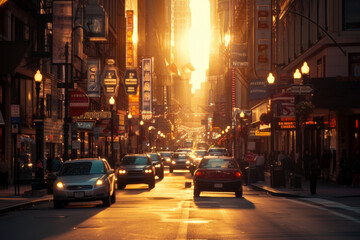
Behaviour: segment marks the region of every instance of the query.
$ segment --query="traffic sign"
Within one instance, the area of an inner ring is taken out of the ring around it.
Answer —
[[[313,90],[312,86],[308,85],[293,85],[291,88],[291,94],[294,95],[303,95],[312,94],[314,92],[314,88]]]
[[[79,116],[87,112],[89,105],[89,99],[87,95],[83,92],[79,90],[75,90],[70,92],[69,107],[69,115],[73,117],[75,116]]]
[[[255,154],[251,152],[248,152],[245,157],[245,160],[250,163],[250,162],[254,162],[255,160]]]

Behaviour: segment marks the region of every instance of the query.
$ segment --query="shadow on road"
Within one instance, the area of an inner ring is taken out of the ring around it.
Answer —
[[[248,209],[254,209],[256,208],[254,204],[250,201],[245,198],[245,197],[241,198],[229,197],[207,196],[203,196],[205,197],[194,197],[194,201],[195,205],[199,208],[227,208]]]

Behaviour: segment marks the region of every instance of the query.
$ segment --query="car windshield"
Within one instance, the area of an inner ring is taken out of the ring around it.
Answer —
[[[154,164],[155,163],[156,163],[160,161],[159,156],[156,154],[150,154],[151,158]]]
[[[200,164],[199,167],[200,168],[220,169],[236,169],[236,165],[233,159],[203,159]]]
[[[83,175],[100,174],[104,174],[105,170],[104,165],[102,161],[94,161],[92,162],[69,162],[64,164],[61,169],[59,173],[59,176],[66,176]]]
[[[121,165],[146,165],[150,164],[148,158],[146,157],[139,157],[135,156],[133,157],[125,157],[122,161]]]
[[[163,152],[159,154],[163,157],[171,157],[171,153],[169,152]]]
[[[206,151],[197,151],[195,152],[197,156],[205,156],[206,155]]]
[[[178,159],[186,159],[187,158],[185,154],[175,154],[174,153],[173,158]]]

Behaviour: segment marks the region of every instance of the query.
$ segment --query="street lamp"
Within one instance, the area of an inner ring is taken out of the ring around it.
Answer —
[[[138,152],[143,153],[143,133],[144,135],[143,130],[144,121],[142,119],[139,124],[140,124],[140,151]]]
[[[274,142],[275,118],[275,113],[273,108],[271,105],[271,100],[270,103],[270,115],[271,113],[270,122],[270,157],[272,158],[274,155]],[[273,85],[275,82],[275,78],[271,72],[270,72],[267,78],[267,81],[269,85]],[[271,161],[275,161],[275,159],[270,159]]]
[[[111,167],[113,167],[115,166],[115,162],[114,147],[114,136],[113,138],[114,132],[114,117],[113,110],[115,102],[115,100],[113,96],[111,96],[109,100],[109,103],[111,107],[111,163]]]
[[[128,148],[127,146],[128,150],[127,148],[128,153],[132,153],[131,140],[131,135],[130,137],[131,129],[131,121],[132,115],[130,112],[128,115]]]
[[[35,177],[37,181],[37,184],[42,184],[40,183],[44,178],[44,174],[43,169],[39,168],[39,165],[42,165],[43,155],[43,141],[42,120],[43,122],[42,115],[40,109],[41,109],[40,104],[39,98],[40,92],[40,87],[43,77],[39,70],[37,70],[35,76],[34,74],[34,78],[36,86],[36,117],[35,121],[36,125],[36,156],[37,160],[35,164]],[[36,188],[34,184],[32,185],[33,189],[37,189],[41,186],[39,186]]]

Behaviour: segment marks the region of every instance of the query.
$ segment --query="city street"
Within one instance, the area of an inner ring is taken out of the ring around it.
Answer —
[[[51,202],[41,204],[0,215],[0,223],[1,239],[148,239],[328,239],[360,239],[359,227],[360,223],[359,198],[342,199],[338,201],[316,198],[287,198],[272,196],[262,191],[257,191],[245,185],[243,198],[235,198],[234,193],[217,193],[205,192],[198,198],[193,198],[192,188],[185,188],[185,182],[192,180],[189,172],[177,171],[171,174],[167,171],[163,180],[157,182],[156,187],[149,192],[147,185],[139,184],[129,185],[123,190],[117,190],[117,202],[108,208],[102,208],[101,202],[81,203],[72,203],[64,209],[54,209]]]

